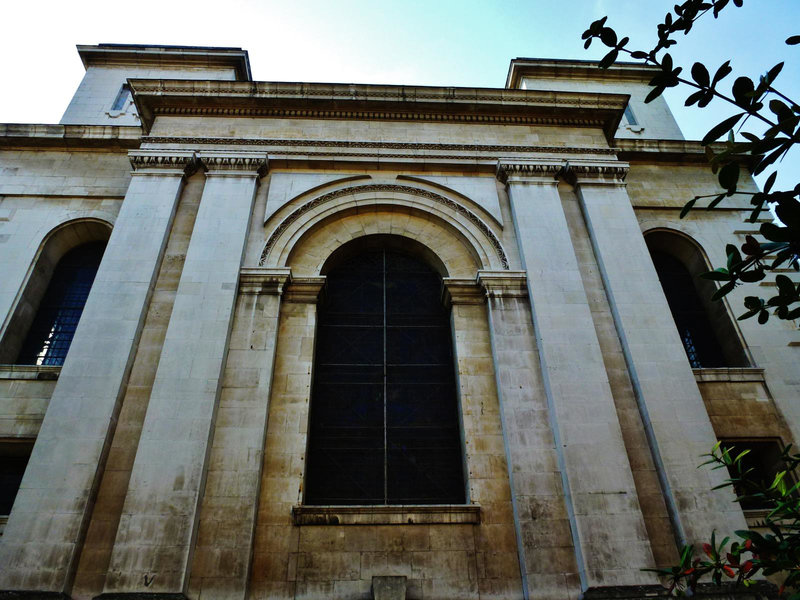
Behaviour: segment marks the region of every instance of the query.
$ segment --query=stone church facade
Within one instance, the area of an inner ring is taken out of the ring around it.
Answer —
[[[685,141],[663,98],[644,105],[650,71],[624,63],[605,71],[582,61],[514,59],[504,89],[256,82],[242,49],[101,45],[77,47],[87,72],[59,125],[0,125],[0,452],[3,529],[0,539],[0,598],[256,600],[299,598],[519,599],[642,598],[656,591],[659,581],[645,569],[674,563],[679,545],[743,528],[759,508],[738,506],[730,490],[711,491],[726,475],[695,468],[717,440],[749,447],[767,470],[771,455],[800,436],[800,332],[793,322],[736,322],[746,290],[734,290],[729,303],[709,303],[709,289],[692,276],[722,262],[725,241],[754,231],[745,202],[677,218],[686,199],[718,190],[699,142]]]

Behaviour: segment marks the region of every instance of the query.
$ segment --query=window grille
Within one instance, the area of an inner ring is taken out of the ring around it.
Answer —
[[[722,349],[706,313],[705,309],[694,285],[691,274],[679,260],[663,252],[652,251],[651,255],[663,289],[690,363],[693,368],[710,368],[726,366]]]
[[[310,420],[310,432],[305,502],[312,505],[379,504],[452,504],[465,502],[461,439],[457,405],[449,311],[441,303],[441,278],[424,263],[398,252],[381,249],[357,255],[328,273],[326,289],[319,307]]]
[[[51,365],[62,365],[75,333],[76,328],[98,269],[106,244],[102,242],[94,242],[77,247],[65,254],[56,267],[24,343],[17,364]]]

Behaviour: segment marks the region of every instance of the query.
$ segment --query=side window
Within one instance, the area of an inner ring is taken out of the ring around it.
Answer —
[[[21,483],[33,445],[32,441],[7,440],[9,441],[0,441],[0,534],[12,507]]]
[[[624,118],[625,124],[632,126],[637,126],[638,124],[630,104],[627,104],[624,113]]]
[[[749,451],[741,460],[741,470],[745,475],[745,479],[761,487],[769,487],[774,480],[775,476],[781,469],[780,455],[782,451],[780,443],[776,440],[721,440],[720,448],[729,450],[732,458],[734,458],[744,451]],[[740,501],[743,510],[764,510],[774,507],[769,503],[757,498],[748,498]],[[752,494],[754,490],[745,485],[734,488],[737,496]],[[729,466],[730,476],[734,477],[739,475]]]
[[[666,230],[656,230],[645,235],[645,239],[666,299],[692,368],[748,367],[752,366],[725,303],[710,300],[716,289],[714,282],[700,278],[700,274],[710,269],[699,247],[685,236]]]
[[[410,256],[384,248],[369,250],[346,260],[327,274],[327,286],[319,307],[312,395],[305,502],[310,505],[377,504],[452,504],[465,502],[465,492],[449,311],[441,302],[441,277],[425,264]]]
[[[111,110],[114,111],[124,111],[128,104],[131,99],[131,91],[129,86],[127,83],[123,83],[112,105]]]
[[[62,365],[69,348],[105,249],[106,242],[92,242],[73,249],[66,253],[57,264],[23,344],[16,363],[34,365]]]

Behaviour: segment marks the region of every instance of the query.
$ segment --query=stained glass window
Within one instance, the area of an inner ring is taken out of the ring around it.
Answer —
[[[18,364],[44,365],[62,365],[72,341],[74,334],[100,263],[106,244],[105,242],[94,242],[77,247],[65,254],[56,266],[46,292],[40,304],[17,361]]]
[[[372,504],[437,504],[464,503],[465,495],[460,431],[456,394],[449,311],[441,303],[441,280],[439,275],[419,260],[389,249],[371,250],[341,263],[327,275],[327,287],[320,301],[311,406],[306,503],[315,505]]]

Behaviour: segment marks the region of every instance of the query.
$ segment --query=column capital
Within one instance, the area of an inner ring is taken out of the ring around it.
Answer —
[[[442,297],[444,305],[475,304],[483,304],[485,301],[485,295],[483,290],[475,279],[456,278],[446,277],[442,279],[443,284]]]
[[[165,150],[134,150],[128,152],[129,160],[136,174],[167,174],[191,176],[200,166],[196,153],[189,151]]]
[[[624,181],[628,173],[630,165],[626,162],[616,161],[574,160],[568,160],[565,166],[565,177],[571,184],[576,185],[598,184],[603,185],[624,185]]]
[[[264,177],[268,169],[268,159],[267,154],[256,152],[210,151],[199,152],[199,160],[207,170],[206,175],[231,175]]]
[[[496,177],[505,184],[525,182],[534,183],[548,183],[557,184],[558,178],[562,173],[565,165],[564,160],[551,159],[533,160],[499,159],[497,164]]]
[[[285,289],[285,298],[287,302],[298,303],[307,303],[316,304],[320,293],[326,281],[326,276],[312,276],[310,277],[292,277]]]
[[[525,271],[500,271],[478,270],[477,282],[485,291],[487,297],[491,298],[514,297],[528,297],[527,280],[527,276]]]
[[[283,268],[274,268],[257,267],[253,268],[241,268],[239,276],[239,294],[264,295],[280,295],[284,292],[285,287],[291,280],[291,269],[287,267]]]

